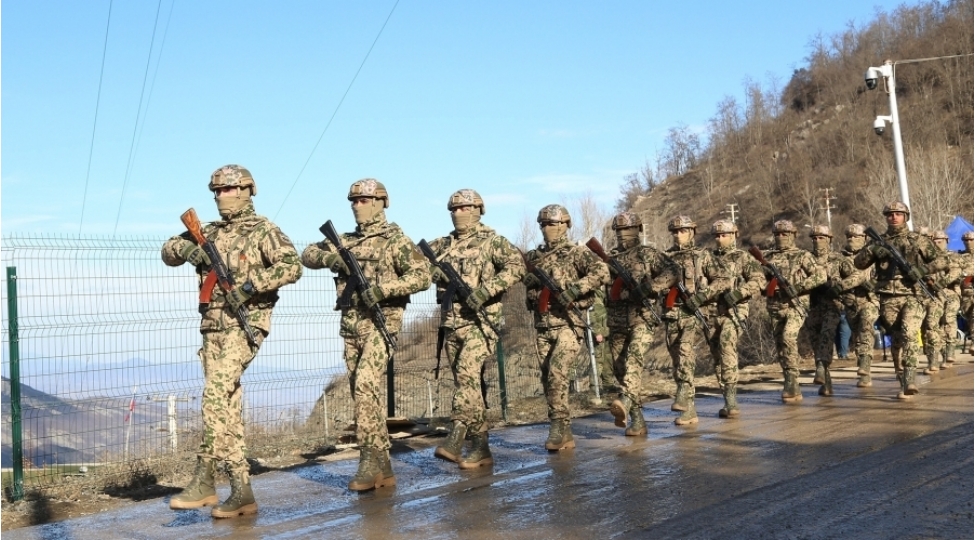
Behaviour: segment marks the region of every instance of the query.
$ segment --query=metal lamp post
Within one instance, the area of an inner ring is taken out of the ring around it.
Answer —
[[[898,114],[895,85],[894,62],[887,59],[881,67],[869,67],[864,76],[868,89],[873,89],[877,87],[877,80],[881,78],[884,80],[884,86],[889,98],[891,115],[887,116],[877,116],[874,122],[874,131],[881,136],[887,123],[891,124],[894,146],[895,160],[899,186],[902,201],[909,209],[911,207],[904,155]],[[910,218],[907,223],[909,230],[913,231],[913,224]]]

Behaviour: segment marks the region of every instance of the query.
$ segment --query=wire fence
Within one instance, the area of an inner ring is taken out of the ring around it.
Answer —
[[[86,470],[93,475],[100,468],[196,448],[201,428],[200,405],[203,375],[197,352],[200,345],[197,282],[190,266],[171,268],[160,262],[162,239],[35,236],[4,236],[0,258],[4,266],[16,270],[16,304],[24,482],[27,487],[59,482],[67,475]],[[273,315],[270,335],[243,377],[245,422],[250,445],[261,437],[302,436],[308,446],[332,443],[353,423],[354,414],[338,331],[340,314],[333,310],[336,292],[330,272],[308,270],[297,283],[283,288]],[[438,310],[433,289],[414,295],[405,315],[394,364],[396,416],[417,419],[449,416],[453,385],[448,365],[443,366],[441,379],[434,380]],[[530,315],[524,308],[524,290],[519,284],[505,296],[504,344],[507,398],[514,400],[543,395]],[[11,332],[8,289],[3,287],[3,367],[2,466],[6,472],[13,464],[11,397]],[[490,359],[485,377],[489,385],[488,404],[495,415],[500,409],[500,384],[496,360]],[[574,389],[588,391],[585,368],[580,368]],[[11,474],[4,472],[3,486],[10,489]]]

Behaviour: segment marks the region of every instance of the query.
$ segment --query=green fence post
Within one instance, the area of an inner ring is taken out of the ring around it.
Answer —
[[[508,421],[508,398],[507,394],[505,370],[503,346],[502,345],[502,337],[498,336],[497,346],[496,344],[497,352],[498,371],[499,381],[499,389],[503,420],[507,423]]]
[[[16,272],[16,267],[7,267],[8,318],[9,324],[10,388],[11,412],[13,485],[11,491],[11,500],[16,501],[23,499],[23,456],[22,419],[20,389],[19,354]]]

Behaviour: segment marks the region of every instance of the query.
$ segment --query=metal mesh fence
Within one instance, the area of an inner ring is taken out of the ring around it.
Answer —
[[[194,448],[199,442],[203,374],[197,354],[200,342],[196,279],[188,265],[172,269],[161,263],[159,251],[164,239],[31,236],[3,237],[2,265],[16,268],[24,479],[27,486],[55,483],[84,467],[92,474],[105,465],[121,464]],[[261,437],[300,436],[306,445],[323,445],[335,440],[355,419],[338,330],[339,313],[333,310],[336,289],[329,271],[307,271],[297,283],[283,288],[273,315],[270,334],[243,378],[248,445],[260,444]],[[433,289],[414,295],[405,316],[394,365],[396,417],[423,418],[449,416],[453,385],[449,367],[444,364],[439,381],[433,377],[438,314]],[[524,308],[524,289],[518,286],[505,296],[504,348],[508,399],[512,400],[543,395],[530,315]],[[5,472],[12,466],[10,380],[10,326],[7,289],[3,287],[3,380],[2,459]],[[490,413],[500,415],[500,387],[496,360],[490,359],[486,375]],[[9,473],[3,474],[3,485],[9,487]]]

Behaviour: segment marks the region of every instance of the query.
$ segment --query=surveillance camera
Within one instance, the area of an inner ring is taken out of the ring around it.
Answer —
[[[872,90],[876,88],[878,79],[881,74],[880,74],[878,69],[871,67],[866,72],[864,76],[865,82],[868,89]]]
[[[886,126],[885,121],[879,117],[875,119],[873,126],[874,131],[878,136],[883,134]]]

